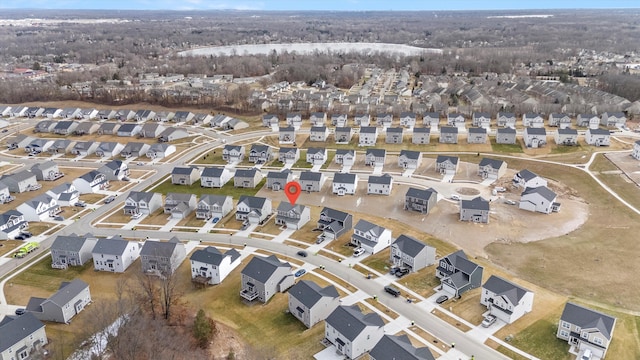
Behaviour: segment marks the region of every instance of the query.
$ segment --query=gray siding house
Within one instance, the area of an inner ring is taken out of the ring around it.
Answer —
[[[516,132],[515,128],[507,127],[503,128],[498,128],[496,134],[496,143],[499,144],[516,144]]]
[[[194,184],[200,179],[200,170],[196,167],[174,167],[171,176],[172,180],[172,184],[185,185],[190,186]]]
[[[390,127],[386,129],[386,134],[385,143],[390,144],[401,144],[403,141],[403,128],[401,127]]]
[[[131,191],[125,200],[125,202],[123,210],[125,215],[144,214],[152,214],[163,206],[162,197],[161,193],[144,192],[136,191]]]
[[[276,225],[285,226],[289,229],[293,229],[297,230],[301,229],[304,225],[310,221],[310,208],[300,204],[293,205],[287,201],[281,201],[277,209],[275,221]]]
[[[526,147],[531,148],[538,148],[542,147],[547,144],[546,131],[544,128],[538,128],[528,127],[524,129],[523,139]]]
[[[436,204],[438,195],[434,189],[421,189],[410,187],[407,191],[405,198],[405,202],[404,209],[414,211],[420,212],[424,214],[428,214],[433,208]]]
[[[36,190],[42,187],[38,184],[36,175],[27,170],[23,170],[16,173],[0,177],[0,181],[7,186],[10,192],[15,193],[22,193],[27,191]]]
[[[560,317],[556,336],[560,339],[568,342],[570,346],[569,352],[576,355],[584,353],[586,350],[590,350],[593,356],[600,359],[604,359],[613,336],[615,326],[617,319],[609,315],[578,305],[574,303],[568,302],[565,307]]]
[[[370,360],[400,359],[405,360],[435,360],[435,359],[428,347],[417,348],[413,346],[408,336],[406,335],[384,335],[369,353]]]
[[[195,210],[197,206],[197,199],[195,194],[179,193],[167,193],[165,198],[164,209],[164,214],[170,214],[172,219],[182,219],[186,218],[189,214]]]
[[[69,324],[74,316],[81,312],[84,308],[92,302],[89,285],[80,279],[76,279],[70,282],[65,282],[61,283],[59,290],[47,299],[32,297],[29,301],[26,310],[34,315],[40,320]]]
[[[435,167],[436,171],[440,173],[445,175],[454,174],[457,172],[459,162],[459,158],[455,156],[442,155],[438,155],[436,160]]]
[[[223,147],[222,154],[222,159],[230,163],[235,163],[240,162],[244,159],[245,155],[245,151],[244,146],[227,144]],[[251,162],[251,156],[250,159]],[[253,146],[252,149],[253,151]]]
[[[263,164],[268,162],[272,160],[274,156],[272,148],[266,145],[256,144],[252,144],[249,154],[249,161],[256,164]]]
[[[288,291],[288,295],[289,299],[288,304],[289,312],[304,324],[309,329],[319,322],[326,319],[339,305],[339,293],[332,284],[322,288],[312,281],[301,280]]]
[[[467,142],[469,144],[485,144],[487,141],[487,131],[485,128],[479,127],[472,127],[468,129]]]
[[[239,199],[236,208],[236,220],[242,221],[251,224],[260,224],[272,214],[272,204],[271,199],[261,197],[242,195]]]
[[[66,268],[68,266],[81,266],[92,259],[92,251],[98,239],[89,234],[82,236],[73,234],[71,235],[58,235],[51,246],[52,267]]]
[[[262,178],[262,173],[258,169],[253,168],[249,169],[237,169],[234,176],[234,187],[250,188],[254,188],[261,182]]]
[[[357,305],[339,306],[328,316],[325,322],[325,339],[335,346],[337,352],[349,359],[357,359],[368,351],[372,349],[375,345],[384,335],[384,320],[376,313],[363,314]]]
[[[353,135],[353,129],[350,127],[336,127],[335,130],[335,140],[336,144],[347,144],[350,142]]]
[[[401,150],[398,159],[398,166],[404,169],[417,169],[421,165],[422,159],[422,153],[418,151],[405,150]]]
[[[440,279],[444,291],[455,297],[461,296],[464,292],[481,286],[483,268],[469,260],[463,250],[459,250],[440,259],[439,264],[436,270],[436,277]]]
[[[417,239],[407,235],[402,234],[391,244],[390,259],[392,266],[402,268],[406,268],[413,272],[416,272],[430,265],[435,264],[436,260],[436,248],[429,246]]]
[[[422,127],[418,128],[414,128],[413,130],[412,139],[412,143],[415,144],[429,144],[430,142],[430,128],[426,127]]]
[[[489,223],[490,202],[486,200],[479,196],[469,200],[460,200],[460,221],[468,221],[476,223]]]
[[[299,181],[302,191],[311,192],[319,192],[322,188],[323,185],[326,178],[323,173],[307,171],[304,171],[300,173]]]
[[[457,144],[458,142],[458,127],[444,126],[440,128],[440,135],[439,142],[442,143],[453,144]]]
[[[293,286],[294,282],[294,276],[291,272],[291,265],[287,262],[282,262],[274,255],[266,257],[255,256],[251,259],[241,272],[241,287],[240,296],[247,301],[251,301],[258,300],[266,304],[277,292],[283,292]]]
[[[286,169],[282,171],[271,171],[267,173],[266,182],[267,189],[272,189],[270,190],[277,191],[284,190],[285,185],[293,179],[293,175],[291,171]]]
[[[221,219],[233,210],[233,200],[231,196],[208,194],[203,194],[199,199],[196,210],[196,218],[206,220],[216,218]]]
[[[329,129],[325,126],[313,126],[310,130],[310,135],[309,140],[311,141],[320,142],[324,142],[328,139],[329,133]]]
[[[200,180],[201,180],[201,187],[216,188],[220,188],[224,186],[232,177],[230,172],[226,168],[220,167],[205,167],[202,172]]]
[[[484,179],[498,179],[506,173],[507,167],[507,163],[501,160],[488,158],[483,158],[480,162],[478,166],[478,176],[480,176]]]
[[[159,275],[172,274],[176,270],[186,257],[186,250],[184,246],[176,236],[167,242],[149,240],[145,241],[140,253],[142,272],[147,273]]]
[[[351,214],[326,207],[321,210],[319,221],[317,223],[317,227],[324,232],[318,238],[333,240],[338,238],[342,235],[347,233],[352,228],[353,224],[352,225],[353,218]]]

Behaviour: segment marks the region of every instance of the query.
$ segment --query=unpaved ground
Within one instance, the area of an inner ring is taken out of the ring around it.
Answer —
[[[473,224],[459,221],[459,209],[457,203],[441,197],[432,212],[427,215],[404,210],[404,196],[410,185],[395,183],[391,196],[366,195],[366,181],[360,181],[357,194],[353,196],[348,195],[341,197],[331,194],[331,180],[327,180],[321,193],[302,194],[298,200],[299,203],[312,206],[326,206],[350,212],[367,213],[399,221],[439,238],[455,244],[471,255],[486,257],[485,246],[495,241],[508,243],[535,241],[566,234],[578,228],[587,220],[589,212],[588,204],[574,195],[563,184],[550,183],[550,187],[558,194],[562,207],[559,213],[545,214],[533,213],[519,209],[517,205],[504,204],[504,199],[519,200],[521,190],[508,188],[507,192],[492,198],[490,220],[489,224]],[[473,192],[481,186],[477,184],[444,183],[422,180],[424,186],[433,186],[442,194],[457,193],[461,194]],[[286,201],[284,193],[263,189],[256,196],[270,197],[273,201]],[[502,183],[509,183],[513,175],[511,170],[503,179]],[[489,188],[480,190],[482,196],[490,198]],[[395,238],[401,234],[393,234]],[[356,214],[354,224],[358,219]]]

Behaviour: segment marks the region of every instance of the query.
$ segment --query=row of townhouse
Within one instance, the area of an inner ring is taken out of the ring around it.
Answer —
[[[156,138],[161,142],[169,142],[185,138],[190,135],[186,129],[179,127],[166,127],[157,123],[138,124],[134,123],[129,123],[107,122],[99,123],[88,121],[64,121],[42,120],[36,124],[33,130],[34,133],[50,133],[60,135],[73,135],[80,136],[96,134],[99,135],[110,135],[124,137]]]
[[[599,115],[595,114],[578,114],[575,120],[567,114],[561,113],[551,113],[547,115],[539,113],[525,113],[520,116],[522,125],[526,127],[542,128],[546,125],[563,128],[569,127],[574,124],[579,127],[597,128],[601,126],[623,128],[628,118],[624,112],[606,112]],[[367,113],[358,113],[350,120],[348,114],[340,113],[329,115],[324,112],[313,112],[309,117],[309,124],[313,127],[324,127],[329,121],[332,126],[341,127],[347,127],[351,124],[359,127],[376,126],[386,128],[392,127],[395,122],[393,114],[387,113],[378,113],[373,117]],[[489,129],[494,122],[497,127],[505,127],[516,128],[517,114],[508,112],[499,112],[494,116],[486,112],[473,112],[470,118],[460,113],[449,113],[444,115],[443,120],[449,126],[464,128],[470,123],[475,127]],[[415,112],[403,112],[399,115],[397,123],[400,127],[413,128],[420,123]],[[436,112],[427,112],[422,115],[421,122],[423,126],[439,128],[441,121],[441,114]],[[285,116],[286,125],[298,129],[303,125],[302,115],[298,113],[290,113]],[[280,118],[274,114],[267,114],[262,117],[263,126],[270,127],[279,126]]]

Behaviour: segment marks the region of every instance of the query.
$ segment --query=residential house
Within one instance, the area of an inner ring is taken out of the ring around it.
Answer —
[[[346,127],[348,122],[348,118],[347,114],[332,114],[331,119],[331,125],[338,127]]]
[[[105,190],[110,186],[109,182],[106,177],[106,175],[96,170],[92,170],[73,180],[73,184],[80,193],[80,194],[95,193],[101,190]]]
[[[315,112],[310,115],[310,122],[312,127],[324,127],[324,125],[327,119],[327,114],[323,112]]]
[[[456,127],[444,126],[440,128],[440,136],[439,141],[440,143],[457,144],[458,142],[458,128]]]
[[[0,182],[6,185],[11,193],[22,193],[28,191],[37,190],[42,186],[38,182],[35,174],[27,170],[21,170],[14,174],[4,175],[0,178]]]
[[[196,113],[193,118],[193,122],[195,125],[202,124],[207,125],[211,123],[212,117],[210,114],[200,113]]]
[[[25,152],[35,154],[39,154],[43,152],[48,150],[53,143],[53,140],[47,139],[35,139],[32,141],[24,148]]]
[[[306,162],[313,165],[323,165],[326,161],[328,157],[327,149],[323,148],[309,148],[307,149],[306,158]]]
[[[201,187],[216,188],[221,188],[230,180],[232,176],[229,170],[225,168],[221,167],[205,167],[202,172],[200,180],[201,180]]]
[[[317,224],[317,228],[323,231],[319,238],[332,240],[336,239],[351,230],[353,218],[351,214],[326,207],[324,207],[321,212]]]
[[[468,221],[476,223],[489,223],[490,203],[486,200],[479,196],[469,200],[464,200],[464,199],[460,201],[460,221]]]
[[[120,124],[111,122],[103,122],[99,127],[97,131],[98,135],[116,135],[120,127]]]
[[[410,187],[407,191],[405,197],[405,201],[404,210],[410,210],[420,212],[424,214],[428,214],[433,208],[437,202],[438,193],[434,189],[430,188],[426,189],[421,189]]]
[[[447,116],[447,125],[453,127],[460,129],[464,129],[465,127],[465,119],[463,114],[457,113],[449,113]]]
[[[55,126],[53,130],[53,133],[60,135],[69,135],[73,134],[79,123],[75,121],[58,121]]]
[[[33,137],[25,135],[26,134],[19,134],[14,137],[7,140],[7,144],[8,150],[21,149],[23,149],[33,141],[34,139]]]
[[[577,119],[577,126],[582,127],[587,127],[591,129],[598,129],[600,124],[600,119],[597,115],[593,114],[578,114]]]
[[[147,214],[153,214],[157,210],[161,208],[163,204],[162,199],[162,194],[158,193],[134,191],[131,191],[125,200],[124,209],[124,215]]]
[[[423,125],[427,127],[433,128],[437,128],[439,126],[440,118],[440,114],[436,112],[427,112],[423,114]]]
[[[492,179],[496,180],[503,176],[506,172],[507,168],[507,163],[501,160],[488,158],[482,158],[478,166],[478,175],[484,179]]]
[[[81,109],[80,113],[76,115],[76,119],[83,120],[92,120],[97,118],[99,112],[97,109],[93,108],[87,108],[85,109]]]
[[[378,133],[377,127],[367,126],[361,126],[359,136],[359,141],[358,146],[373,146],[376,144]]]
[[[523,188],[531,188],[543,186],[547,186],[547,180],[530,171],[526,169],[524,169],[514,175],[513,181],[513,185]]]
[[[76,279],[70,282],[62,282],[57,292],[46,299],[34,297],[30,297],[26,310],[40,320],[49,321],[67,324],[70,323],[72,318],[78,314],[88,305],[92,302],[89,285],[81,279]]]
[[[10,116],[13,117],[31,117],[29,112],[30,108],[28,107],[22,106],[18,106],[16,107],[11,107]]]
[[[53,155],[60,154],[66,154],[67,152],[71,152],[72,149],[75,144],[73,141],[65,139],[56,139],[51,145],[48,149],[49,154]]]
[[[16,207],[16,210],[23,214],[25,220],[37,222],[50,220],[62,211],[56,200],[51,196],[44,193],[22,203]]]
[[[393,115],[389,113],[380,113],[376,115],[376,126],[380,126],[384,129],[388,128],[388,127],[392,126],[393,120]]]
[[[117,112],[115,110],[107,109],[103,109],[98,111],[97,117],[98,119],[103,121],[113,119],[115,116]]]
[[[435,360],[435,359],[428,347],[417,348],[413,346],[408,336],[403,334],[404,335],[384,335],[370,351],[369,356],[371,360],[397,359],[410,360]]]
[[[122,137],[131,137],[135,136],[139,134],[141,130],[141,126],[137,124],[133,123],[125,123],[127,124],[123,124],[118,128],[117,132],[117,136]]]
[[[516,117],[514,113],[506,112],[499,112],[497,116],[497,125],[498,127],[515,129],[516,121]]]
[[[36,133],[52,133],[57,124],[57,121],[49,120],[40,120],[34,127],[33,132]]]
[[[393,177],[388,174],[384,174],[380,176],[370,175],[368,179],[368,183],[367,194],[390,195],[393,185]]]
[[[185,245],[176,237],[174,237],[166,242],[162,241],[146,240],[140,252],[141,264],[142,272],[161,275],[173,274],[186,257],[186,252]]]
[[[439,264],[436,270],[436,277],[440,279],[443,290],[452,296],[456,297],[460,296],[467,291],[481,286],[483,267],[469,260],[463,250],[459,250],[440,259]]]
[[[136,122],[145,122],[153,119],[156,118],[156,114],[154,111],[150,110],[137,110],[133,118]]]
[[[241,289],[240,294],[242,298],[248,301],[258,300],[266,304],[277,292],[283,292],[294,285],[294,276],[291,272],[291,265],[287,262],[282,262],[274,255],[265,257],[254,255],[241,272]]]
[[[510,324],[517,320],[527,313],[531,312],[533,303],[534,293],[529,290],[495,275],[491,275],[487,280],[482,287],[480,303],[485,306],[490,313],[506,323]]]
[[[145,124],[141,126],[139,134],[140,137],[147,138],[158,138],[162,132],[166,130],[166,127],[158,123],[145,123]]]
[[[636,140],[638,141],[634,142],[632,153],[631,155],[634,159],[639,160],[640,160],[640,140]]]
[[[371,116],[367,113],[359,113],[354,116],[354,121],[355,125],[360,126],[370,126],[371,120]]]
[[[286,165],[292,165],[294,164],[299,160],[300,156],[300,151],[297,147],[289,148],[285,147],[281,147],[279,150],[278,155],[278,161],[279,161]]]
[[[418,151],[405,150],[401,150],[398,159],[398,166],[404,169],[417,169],[421,165],[422,159],[422,153]]]
[[[522,115],[523,125],[526,128],[543,128],[544,126],[544,119],[542,115],[537,113],[526,113]]]
[[[390,144],[401,144],[403,140],[403,128],[401,127],[389,127],[387,128],[386,129],[386,134],[385,143]]]
[[[242,221],[251,224],[261,224],[271,216],[272,212],[272,204],[271,199],[261,197],[242,195],[239,199],[236,208],[236,220]]]
[[[55,119],[60,118],[63,110],[58,108],[48,107],[49,108],[45,108],[41,115],[43,117],[45,117],[51,119]]]
[[[356,156],[356,152],[355,150],[345,149],[337,149],[336,151],[335,158],[335,162],[344,166],[348,166],[349,167],[354,165],[355,164]]]
[[[72,206],[78,202],[80,193],[73,184],[69,183],[63,183],[47,191],[46,194],[52,197],[56,201],[59,206]]]
[[[173,168],[171,175],[172,184],[185,185],[190,186],[195,184],[199,180],[201,175],[199,170],[196,166],[183,167],[177,166]]]
[[[39,107],[28,107],[25,113],[25,116],[29,118],[43,117],[44,116],[43,114],[45,110],[45,108]]]
[[[349,359],[356,359],[372,349],[384,335],[384,322],[380,315],[375,312],[363,314],[357,305],[346,306],[342,305],[336,308],[325,320],[325,339],[336,347],[337,352]]]
[[[4,360],[15,359],[27,359],[44,358],[47,352],[43,347],[49,343],[45,331],[45,325],[31,313],[27,312],[20,316],[5,316],[0,323],[0,359]]]
[[[358,178],[356,174],[346,173],[335,173],[333,178],[332,189],[333,189],[332,193],[341,196],[349,194],[350,195],[355,195],[357,187]]]
[[[158,141],[163,142],[170,142],[182,139],[189,137],[189,134],[187,130],[183,128],[170,127],[164,130],[158,137]]]
[[[163,159],[167,157],[176,152],[177,149],[175,145],[168,144],[164,143],[155,143],[150,145],[149,149],[147,151],[146,156],[151,159]]]
[[[516,132],[515,128],[507,127],[503,128],[498,128],[496,132],[496,143],[499,144],[516,144]]]
[[[186,218],[189,214],[195,210],[197,206],[197,199],[195,194],[183,193],[177,193],[171,192],[166,194],[164,205],[164,214],[170,214],[172,219],[182,219]]]
[[[249,161],[256,164],[263,164],[268,162],[272,160],[274,156],[272,148],[266,145],[257,144],[253,143],[251,147],[249,154]]]
[[[0,106],[0,117],[9,117],[11,116],[11,112],[12,108],[11,106]]]
[[[279,119],[277,115],[271,114],[266,114],[262,116],[262,122],[263,126],[268,127],[270,127],[277,126],[279,122]]]
[[[243,146],[239,145],[234,145],[228,144],[223,147],[222,154],[222,159],[226,161],[230,164],[234,163],[238,163],[243,161],[245,154],[245,150]],[[252,146],[252,151],[257,144]],[[259,145],[262,146],[267,146],[263,145]]]
[[[137,113],[133,111],[128,109],[121,109],[116,112],[114,119],[115,119],[122,122],[128,121],[134,118],[136,114]]]
[[[336,144],[347,144],[351,141],[353,134],[353,129],[350,127],[337,127],[336,126],[334,135]]]
[[[235,249],[230,249],[223,253],[218,249],[209,245],[208,247],[194,251],[190,258],[192,281],[200,283],[205,283],[213,285],[220,284],[241,262],[241,257],[239,252]]]
[[[321,321],[325,320],[340,304],[339,294],[335,286],[331,285],[322,288],[312,281],[302,280],[296,283],[288,292],[288,306],[289,312],[304,324],[308,329]]]
[[[141,142],[128,142],[122,150],[120,156],[126,159],[131,158],[141,157],[146,155],[151,145]]]
[[[0,239],[5,240],[9,239],[13,239],[23,231],[28,229],[29,225],[25,220],[23,214],[16,210],[12,209],[0,214]]]
[[[60,112],[60,117],[63,118],[67,119],[72,118],[76,118],[77,115],[81,113],[81,109],[79,108],[74,108],[71,107],[67,108],[63,108],[61,114]]]
[[[292,204],[287,201],[281,201],[277,209],[275,221],[276,225],[285,226],[289,229],[299,230],[307,223],[310,221],[310,208],[300,204]]]
[[[44,161],[46,162],[38,163],[34,164],[29,170],[36,176],[36,180],[41,181],[54,181],[64,176],[64,175],[59,169],[57,164],[53,161]]]
[[[96,133],[100,126],[98,123],[89,121],[82,121],[84,122],[79,122],[73,131],[73,134],[79,136],[88,135]]]
[[[191,121],[194,118],[195,114],[189,111],[176,111],[174,117],[173,116],[173,121],[179,123],[186,123]]]
[[[126,240],[118,238],[100,238],[97,242],[92,251],[94,270],[99,271],[104,271],[120,273],[124,273],[127,268],[140,256],[141,246],[139,242]]]
[[[436,249],[411,236],[402,234],[391,244],[390,259],[392,266],[396,267],[409,269],[412,272],[416,272],[430,265],[435,264],[436,260]]]
[[[206,220],[218,218],[218,220],[223,218],[233,210],[233,197],[227,195],[202,194],[199,200],[196,209],[196,218]]]
[[[578,134],[577,130],[573,129],[566,127],[568,128],[559,128],[555,135],[555,141],[557,145],[574,146],[578,144]]]
[[[413,133],[411,137],[411,142],[414,144],[428,144],[430,141],[431,130],[427,127],[423,127],[425,128],[413,128]]]
[[[545,128],[538,128],[528,127],[524,129],[523,139],[526,147],[531,148],[537,148],[545,146],[547,142],[546,133]]]
[[[491,114],[487,112],[474,112],[472,115],[472,126],[477,127],[479,127],[485,129],[489,129],[490,127],[491,118]]]
[[[354,232],[351,238],[351,244],[357,247],[363,248],[368,253],[375,254],[389,246],[390,246],[392,238],[392,234],[391,230],[362,219],[360,219],[353,228]]]
[[[278,132],[279,144],[295,144],[296,140],[295,128],[292,126],[287,126],[285,127],[280,127],[278,128]]]
[[[380,167],[384,166],[385,161],[386,157],[386,149],[373,149],[371,148],[366,150],[365,161],[365,165],[370,166],[376,167]]]
[[[617,319],[611,316],[582,306],[574,303],[568,302],[565,306],[558,323],[557,338],[567,341],[570,345],[569,352],[572,354],[582,354],[589,349],[595,359],[604,359],[612,339]]]
[[[14,200],[14,197],[10,195],[10,193],[9,189],[7,185],[0,181],[0,204],[3,204],[8,203]]]
[[[442,155],[438,155],[436,161],[435,166],[435,170],[441,174],[446,175],[451,175],[456,173],[458,169],[459,159],[458,157],[454,156]]]
[[[291,171],[287,169],[280,171],[269,171],[267,174],[266,181],[267,189],[272,189],[270,190],[277,191],[284,190],[285,186],[288,182],[292,181],[293,175]]]
[[[323,173],[307,171],[304,171],[300,173],[299,181],[302,191],[311,192],[319,192],[322,188],[323,185],[326,178]]]
[[[402,112],[399,119],[400,121],[400,126],[412,129],[415,127],[416,123],[416,114],[412,112]]]
[[[520,202],[518,208],[534,212],[539,212],[549,214],[552,212],[558,212],[561,204],[557,202],[557,194],[551,190],[546,186],[539,186],[531,188],[527,188],[522,192]]]
[[[249,169],[236,169],[234,177],[234,187],[249,188],[255,188],[261,182],[262,178],[262,174],[259,169],[254,168]]]
[[[622,112],[606,112],[601,115],[601,119],[600,124],[604,126],[611,127],[621,128],[625,126],[627,119],[626,115]]]
[[[110,160],[97,170],[105,175],[107,180],[114,181],[126,181],[130,175],[130,171],[127,163],[120,160]]]
[[[312,126],[310,130],[310,135],[309,140],[312,141],[317,141],[324,142],[328,139],[329,133],[329,129],[325,126]]]
[[[590,145],[597,146],[610,146],[610,131],[606,129],[588,129],[585,133],[585,142]]]
[[[51,250],[52,266],[58,266],[65,268],[68,266],[82,266],[90,260],[92,259],[92,251],[98,239],[91,234],[87,234],[83,236],[72,234],[70,235],[58,235],[53,242],[50,249]]]
[[[549,126],[558,127],[561,129],[563,129],[571,126],[571,122],[572,120],[570,116],[566,114],[562,113],[551,113],[548,117],[548,122]]]

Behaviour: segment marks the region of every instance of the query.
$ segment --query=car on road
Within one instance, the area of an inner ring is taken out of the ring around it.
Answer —
[[[58,221],[63,221],[65,220],[63,216],[55,216],[53,219],[53,220]]]
[[[366,252],[365,251],[363,248],[356,248],[354,251],[353,257],[354,255],[354,257],[358,257]]]
[[[509,205],[515,205],[517,204],[516,201],[510,200],[505,200],[504,202]]]
[[[23,308],[19,308],[15,310],[15,315],[20,316],[26,313],[26,309]]]
[[[442,295],[440,296],[436,299],[436,303],[439,304],[441,304],[448,300],[450,298],[446,295]]]
[[[212,223],[216,224],[220,220],[219,217],[216,217],[212,219]]]
[[[2,133],[4,133],[8,132],[8,129],[2,129]]]
[[[485,316],[481,324],[483,328],[484,327],[487,328],[489,327],[497,321],[497,317],[494,315],[490,314]]]
[[[388,293],[396,297],[400,296],[401,294],[400,290],[393,286],[389,285],[388,285],[384,287],[384,290]]]
[[[142,162],[138,162],[137,164],[138,166],[142,166],[145,164]]]
[[[460,196],[455,194],[452,194],[450,197],[451,200],[459,201],[460,200]]]
[[[304,269],[299,269],[299,270],[295,272],[295,277],[299,277],[303,276],[306,272],[306,270]]]
[[[401,278],[406,275],[409,274],[410,270],[405,268],[398,268],[400,269],[396,270],[395,275],[396,277]]]
[[[308,255],[306,251],[301,250],[297,252],[297,255],[303,257],[307,257]]]
[[[81,201],[77,202],[73,205],[76,207],[83,207],[83,208],[87,206],[85,202],[79,202]]]
[[[114,196],[110,196],[108,197],[104,200],[104,204],[108,204],[114,201],[115,201],[115,197]]]
[[[142,213],[133,213],[135,214],[131,215],[131,219],[140,219],[138,218],[142,217]]]

